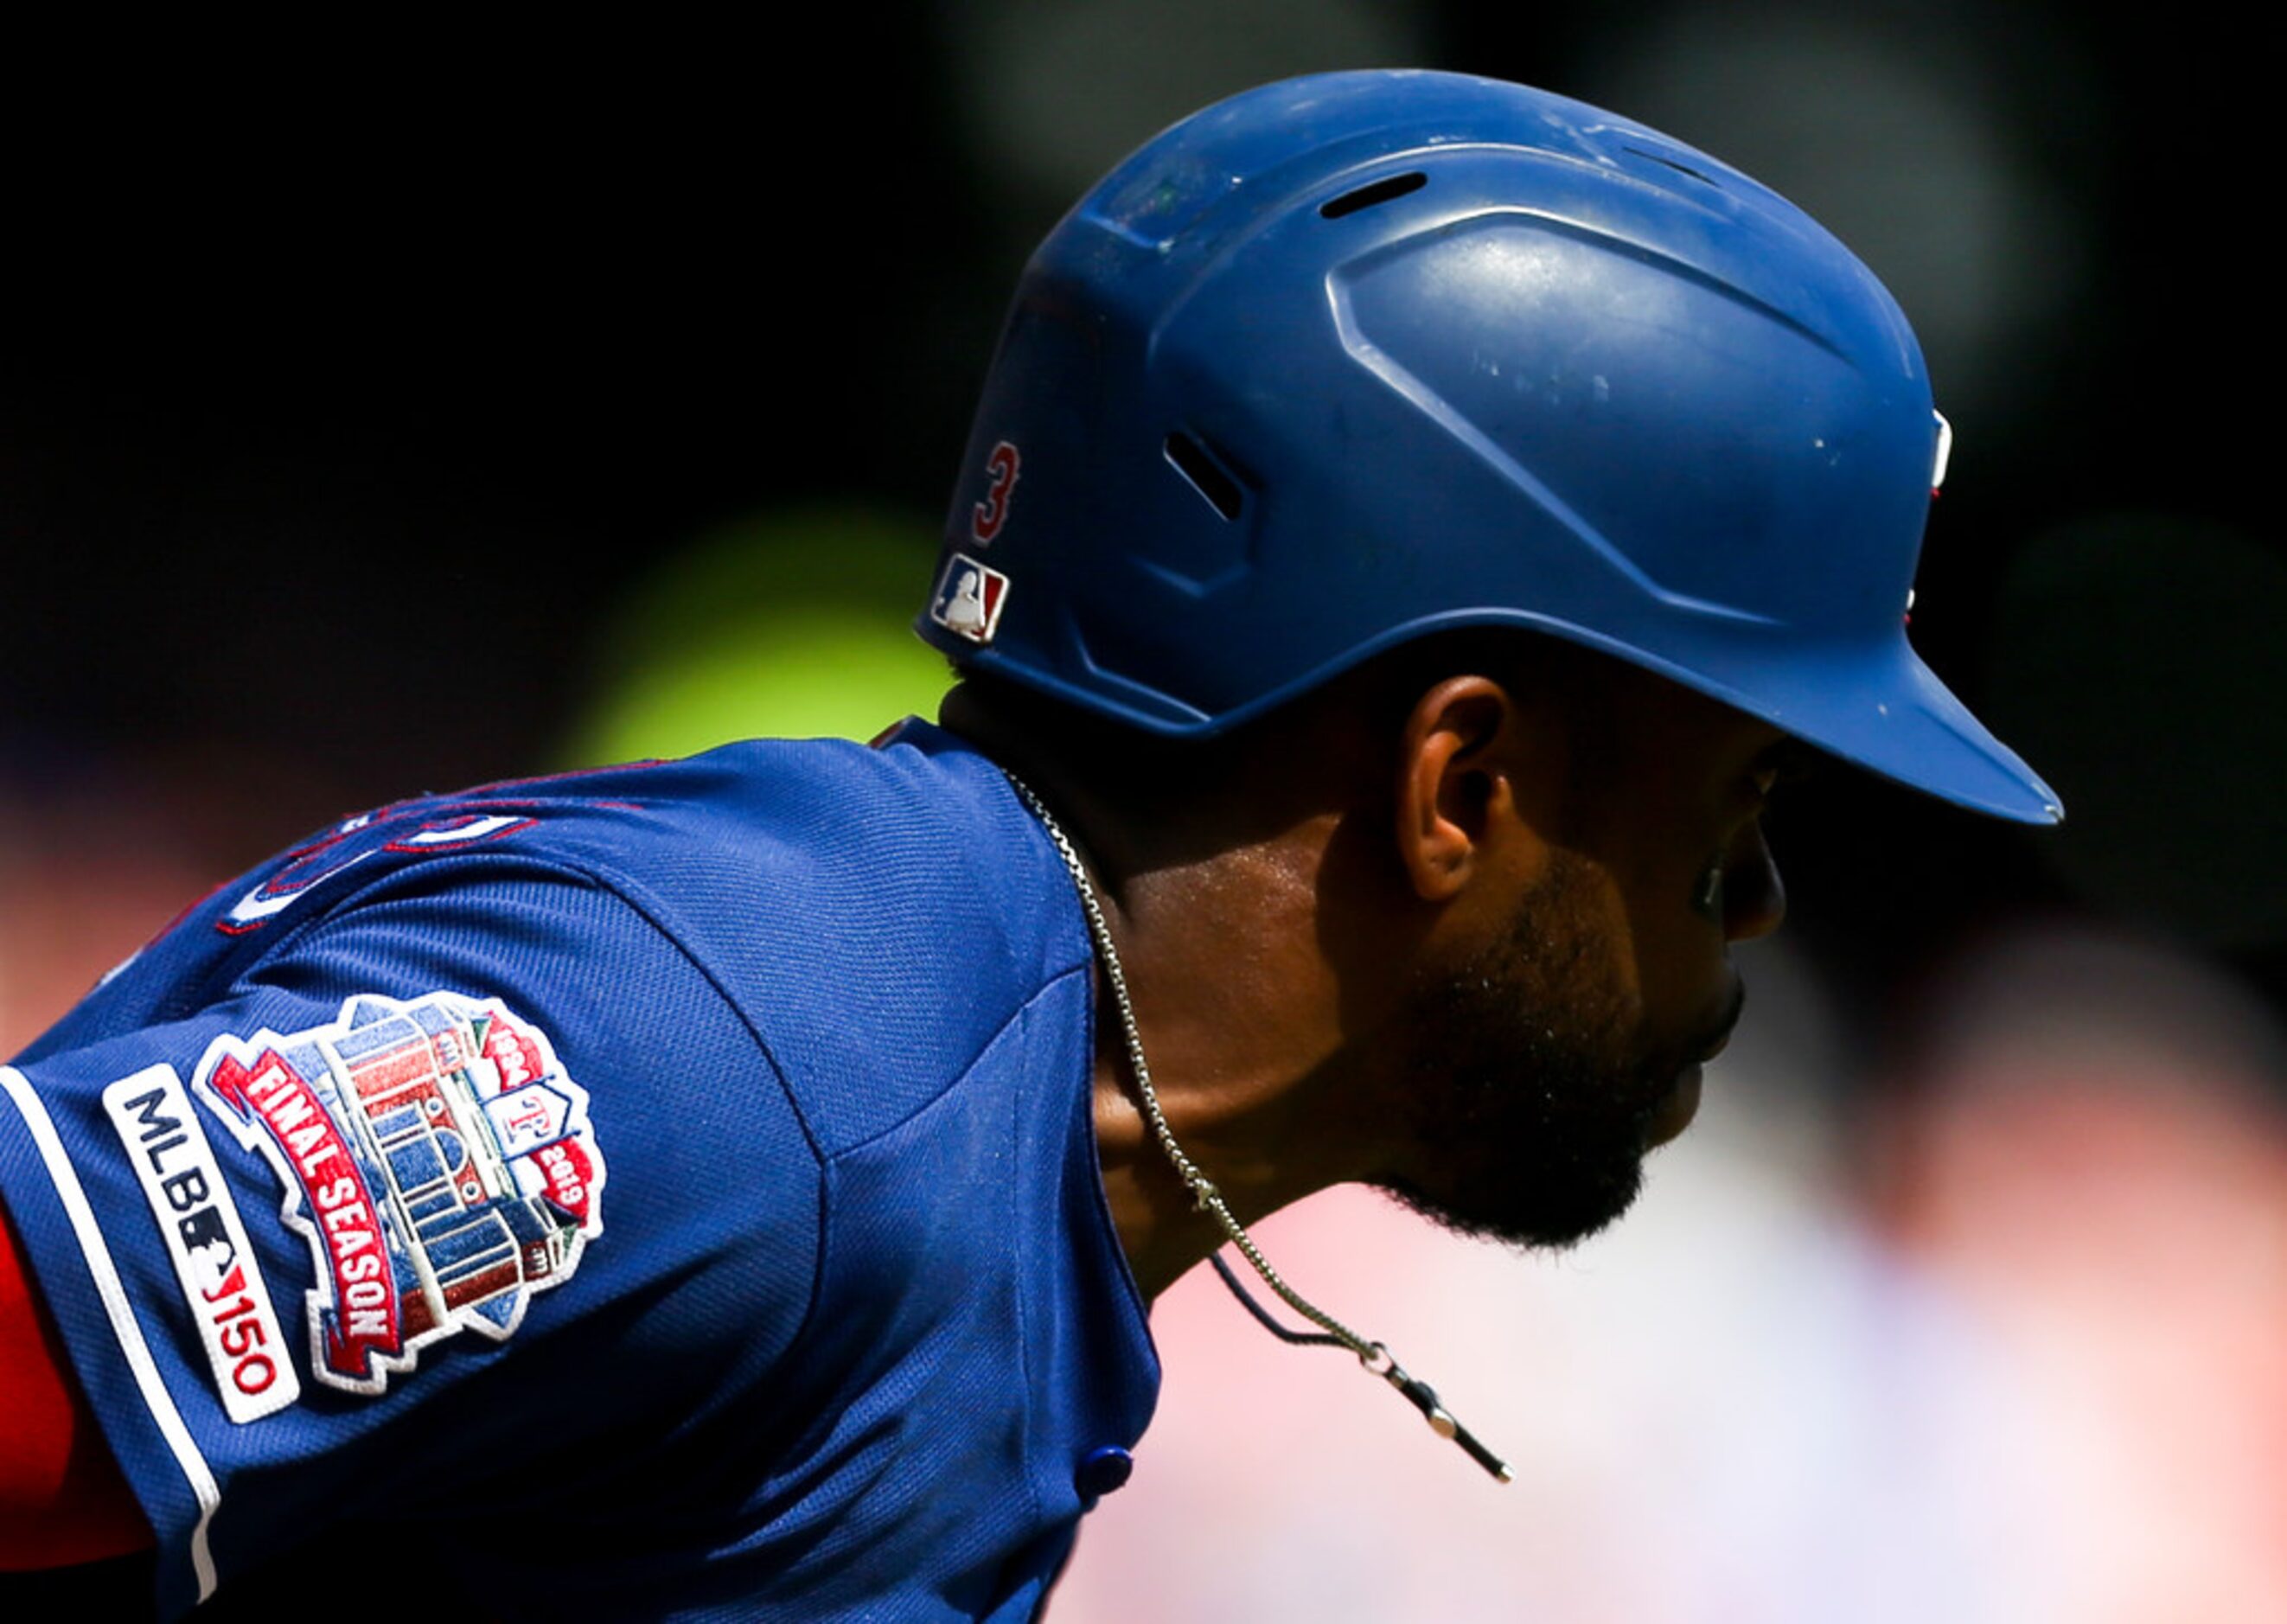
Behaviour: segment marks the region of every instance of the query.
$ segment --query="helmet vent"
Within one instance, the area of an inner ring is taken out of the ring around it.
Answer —
[[[1242,487],[1200,443],[1179,431],[1167,435],[1164,449],[1167,460],[1225,521],[1235,521],[1241,512],[1243,499]]]
[[[1637,156],[1643,157],[1711,186],[1719,185],[1713,178],[1700,170],[1674,158],[1636,146],[1623,146],[1622,150]]]
[[[1423,186],[1428,179],[1425,171],[1412,171],[1381,179],[1341,194],[1321,205],[1318,211],[1323,218],[1330,219],[1341,218],[1402,196]]]

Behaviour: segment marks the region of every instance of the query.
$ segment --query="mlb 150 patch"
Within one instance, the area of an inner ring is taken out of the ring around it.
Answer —
[[[355,1393],[380,1394],[392,1374],[413,1369],[421,1347],[464,1331],[497,1342],[514,1333],[534,1293],[557,1286],[575,1272],[586,1243],[600,1233],[605,1163],[589,1119],[589,1096],[564,1073],[547,1034],[493,1002],[440,991],[406,1002],[373,994],[349,999],[336,1021],[302,1032],[218,1038],[197,1066],[193,1087],[240,1145],[264,1155],[281,1181],[282,1218],[308,1244],[314,1277],[308,1298],[312,1373],[320,1382]]]
[[[105,1089],[101,1100],[146,1195],[215,1378],[226,1414],[235,1423],[246,1424],[291,1406],[300,1397],[299,1381],[263,1276],[231,1193],[175,1067],[162,1063],[119,1081]]]

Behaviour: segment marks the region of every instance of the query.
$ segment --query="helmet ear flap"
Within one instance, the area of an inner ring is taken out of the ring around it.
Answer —
[[[1901,627],[1929,500],[1950,445],[1906,319],[1863,264],[1793,206],[1719,161],[1604,111],[1524,87],[1441,73],[1350,73],[1284,81],[1219,103],[1147,142],[1078,203],[1028,265],[989,376],[950,511],[936,598],[918,629],[965,667],[1001,673],[1108,717],[1166,734],[1211,734],[1258,715],[1386,648],[1456,625],[1530,629],[1628,660],[1920,788],[2007,816],[2047,817],[2054,797],[1919,667]],[[999,583],[1002,608],[988,619],[945,598],[958,569]]]

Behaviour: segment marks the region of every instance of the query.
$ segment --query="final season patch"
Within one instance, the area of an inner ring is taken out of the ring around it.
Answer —
[[[218,1038],[198,1066],[194,1086],[241,1145],[264,1154],[283,1185],[281,1216],[309,1245],[316,1280],[308,1295],[312,1371],[319,1381],[352,1392],[380,1394],[392,1374],[414,1368],[421,1347],[464,1330],[500,1342],[516,1331],[532,1295],[572,1277],[588,1241],[601,1232],[600,1196],[606,1171],[588,1117],[589,1095],[565,1074],[547,1035],[493,1002],[439,991],[407,1002],[371,994],[348,1000],[336,1022],[295,1034]]]
[[[1009,591],[1009,577],[957,551],[950,557],[931,602],[930,617],[949,630],[981,645],[992,642]]]

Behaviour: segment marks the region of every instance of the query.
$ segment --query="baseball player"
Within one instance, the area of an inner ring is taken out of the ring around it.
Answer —
[[[1500,1465],[1390,1353],[1277,1275],[1245,1226],[1316,1188],[1366,1180],[1464,1231],[1561,1245],[1623,1210],[1647,1148],[1682,1130],[1741,1002],[1726,945],[1774,927],[1784,906],[1759,818],[1795,758],[1824,753],[2003,819],[2054,820],[2056,798],[1919,663],[1901,625],[1946,440],[1909,326],[1872,276],[1810,219],[1725,164],[1613,115],[1510,83],[1387,71],[1286,81],[1213,107],[1149,142],[1080,202],[1027,267],[985,388],[918,628],[962,673],[938,723],[904,722],[871,746],[779,741],[400,803],[336,824],[195,906],[0,1074],[0,1402],[8,1405],[0,1558],[64,1596],[130,1573],[158,1611],[599,1618],[1023,1619],[1036,1612],[1088,1507],[1126,1480],[1157,1390],[1148,1302],[1228,1240],[1315,1340],[1349,1348],[1496,1475]]]

